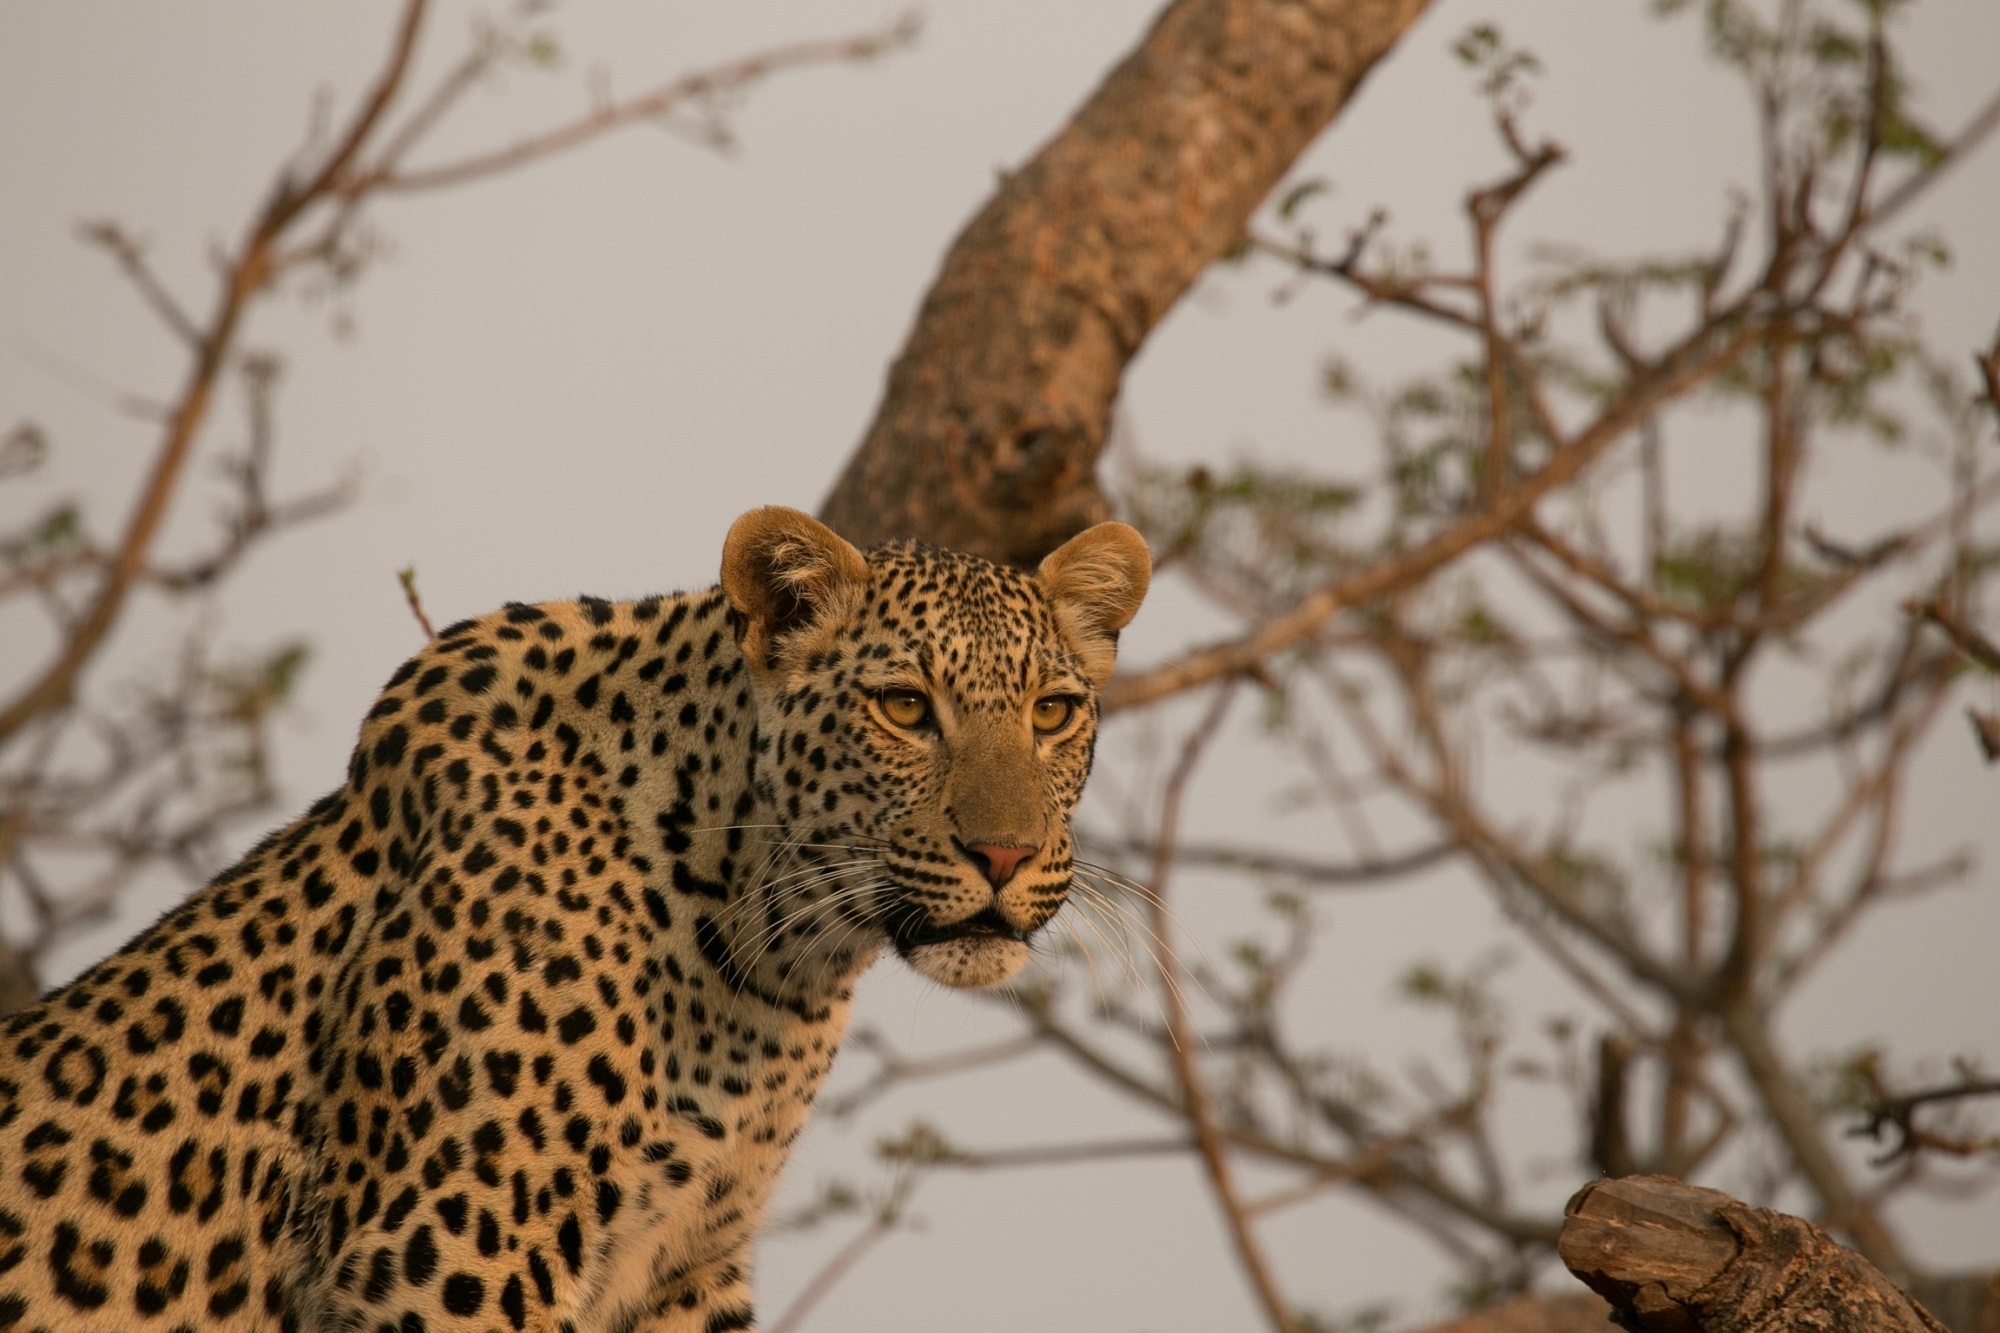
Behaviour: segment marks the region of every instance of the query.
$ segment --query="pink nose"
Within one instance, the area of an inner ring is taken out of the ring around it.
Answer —
[[[1034,846],[1003,845],[988,843],[961,844],[968,855],[981,869],[984,875],[996,890],[1005,886],[1013,877],[1020,866],[1039,850]]]

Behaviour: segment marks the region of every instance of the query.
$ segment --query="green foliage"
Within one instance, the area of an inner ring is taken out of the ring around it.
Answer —
[[[1276,214],[1281,221],[1292,221],[1305,204],[1321,194],[1332,190],[1331,182],[1324,177],[1314,177],[1301,181],[1286,192],[1276,209]]]
[[[1762,565],[1764,545],[1760,531],[1744,526],[1707,525],[1673,538],[1672,543],[1655,558],[1654,573],[1657,588],[1664,596],[1695,611],[1706,613],[1726,613],[1757,582]]]
[[[223,716],[232,720],[248,722],[258,720],[288,700],[311,657],[310,645],[301,638],[284,642],[248,663],[216,670],[211,678],[221,700]]]
[[[16,532],[0,535],[0,559],[17,568],[72,555],[84,549],[88,543],[80,509],[74,502],[61,502]]]
[[[1482,94],[1497,99],[1516,89],[1525,76],[1542,73],[1540,60],[1532,52],[1510,46],[1496,26],[1487,22],[1470,26],[1453,44],[1452,51],[1458,60],[1481,76],[1478,87]]]

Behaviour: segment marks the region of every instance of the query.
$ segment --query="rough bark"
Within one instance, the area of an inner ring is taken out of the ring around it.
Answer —
[[[828,524],[859,544],[907,534],[1027,565],[1108,512],[1094,475],[1122,372],[1154,326],[1206,266],[1238,245],[1249,216],[1425,7],[1429,0],[1176,0],[1063,129],[1001,187],[954,242],[893,370],[877,416],[820,512]]]
[[[1653,1333],[1786,1333],[1832,1329],[1894,1333],[1946,1333],[1938,1321],[1864,1259],[1799,1218],[1741,1203],[1724,1194],[1663,1177],[1628,1177],[1589,1184],[1570,1200],[1557,1250],[1572,1273],[1611,1303],[1624,1327]]]

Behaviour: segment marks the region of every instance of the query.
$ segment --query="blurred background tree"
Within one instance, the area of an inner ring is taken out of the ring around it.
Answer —
[[[1052,141],[1002,183],[949,252],[876,415],[824,512],[860,540],[904,531],[1026,561],[1112,507],[1147,531],[1182,622],[1219,628],[1153,664],[1128,651],[1089,817],[1086,871],[1064,931],[968,1047],[914,1052],[864,1025],[826,1112],[878,1132],[886,1184],[829,1186],[789,1220],[824,1227],[862,1218],[772,1327],[806,1325],[835,1281],[866,1286],[865,1253],[909,1223],[918,1185],[932,1175],[1161,1157],[1199,1162],[1229,1249],[1274,1330],[1389,1323],[1365,1273],[1342,1274],[1346,1316],[1311,1310],[1268,1231],[1335,1196],[1360,1198],[1435,1245],[1457,1302],[1489,1321],[1602,1320],[1586,1299],[1508,1306],[1551,1271],[1562,1198],[1593,1175],[1673,1174],[1816,1217],[1959,1327],[1979,1327],[1986,1278],[1942,1272],[1894,1221],[1911,1195],[1974,1196],[2000,1161],[1976,1050],[1790,1052],[1777,1031],[1798,991],[1885,904],[1965,882],[1975,868],[1963,847],[1909,845],[1909,803],[1941,746],[2000,748],[1991,692],[1992,441],[2000,414],[2000,348],[1933,347],[1915,313],[1952,243],[1908,221],[2000,122],[2000,98],[1950,127],[1929,123],[1889,3],[1669,6],[1658,41],[1695,40],[1743,85],[1761,173],[1679,254],[1603,252],[1508,230],[1567,157],[1534,114],[1539,59],[1484,23],[1449,38],[1505,149],[1506,171],[1465,191],[1462,239],[1447,251],[1348,206],[1293,164],[1425,6],[1178,0]],[[21,662],[0,730],[0,871],[15,996],[52,943],[103,918],[134,877],[163,862],[200,881],[272,806],[268,726],[303,661],[303,642],[218,666],[198,626],[170,671],[136,694],[84,678],[130,594],[210,589],[266,537],[350,501],[352,482],[280,502],[267,494],[278,359],[240,333],[246,311],[281,290],[340,297],[380,249],[368,209],[383,197],[509,170],[629,122],[667,118],[712,144],[729,141],[728,94],[782,67],[871,56],[908,38],[908,25],[727,63],[493,149],[428,160],[413,152],[470,88],[557,49],[536,8],[476,28],[465,57],[420,87],[410,82],[425,6],[411,4],[372,93],[290,162],[220,273],[207,322],[186,313],[122,227],[86,228],[190,352],[191,373],[172,403],[118,402],[165,429],[136,517],[107,542],[67,503],[9,526],[1,592],[49,616],[47,658]],[[1217,259],[1285,303],[1331,285],[1372,315],[1442,332],[1438,364],[1385,384],[1329,357],[1321,388],[1357,429],[1324,459],[1155,462],[1114,428],[1123,370],[1191,282]],[[1400,990],[1449,1036],[1407,1069],[1356,1043],[1327,1010],[1326,902],[1451,873],[1480,886],[1505,925],[1463,964],[1415,944]],[[1051,1066],[1136,1108],[1133,1135],[994,1145],[908,1103],[942,1096],[935,1079]],[[151,543],[229,384],[246,405],[220,544],[186,564],[160,564]],[[1183,837],[1212,771],[1291,816],[1285,837]],[[6,472],[25,476],[49,447],[27,422],[7,437]],[[1882,955],[1870,963],[1921,992],[1923,960]]]

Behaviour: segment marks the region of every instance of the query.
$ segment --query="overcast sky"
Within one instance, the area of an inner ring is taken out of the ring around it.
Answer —
[[[871,413],[883,376],[945,246],[1005,170],[1021,162],[1145,29],[1153,0],[933,0],[918,46],[874,65],[791,74],[745,99],[728,157],[644,128],[515,176],[384,207],[376,217],[392,248],[350,301],[354,335],[335,337],[326,306],[281,301],[259,315],[250,340],[285,355],[277,490],[312,488],[357,466],[363,489],[353,508],[265,550],[211,610],[220,641],[243,649],[304,635],[315,655],[279,744],[287,807],[336,785],[357,721],[391,669],[421,642],[394,579],[410,563],[439,623],[516,599],[641,593],[710,583],[728,522],[757,503],[815,506]],[[56,450],[41,476],[0,489],[0,526],[64,494],[85,497],[101,532],[121,523],[155,437],[107,407],[101,385],[167,397],[183,372],[179,353],[102,259],[72,238],[79,218],[111,216],[145,236],[170,284],[205,309],[210,244],[231,242],[306,129],[317,87],[345,109],[386,48],[393,4],[7,0],[0,31],[0,429],[33,417]],[[1715,233],[1726,184],[1752,177],[1748,111],[1735,84],[1703,64],[1694,23],[1651,21],[1639,0],[1439,1],[1299,171],[1333,178],[1327,218],[1348,224],[1387,204],[1399,233],[1457,255],[1461,193],[1503,163],[1449,44],[1469,23],[1496,17],[1548,67],[1528,123],[1573,153],[1524,210],[1519,232],[1623,253],[1696,244]],[[1249,1326],[1250,1304],[1189,1162],[936,1179],[919,1201],[927,1228],[889,1244],[827,1302],[813,1328],[1191,1330]],[[1410,371],[1436,343],[1389,318],[1356,322],[1330,293],[1272,306],[1273,274],[1252,269],[1207,278],[1151,341],[1129,375],[1121,412],[1140,448],[1160,459],[1338,456],[1344,423],[1315,396],[1317,366],[1332,352],[1384,375]],[[603,2],[556,12],[567,58],[556,74],[517,73],[474,94],[438,149],[496,143],[580,108],[595,69],[616,93],[777,40],[861,30],[893,16],[882,0]],[[1969,889],[1885,913],[1869,944],[1889,966],[1834,969],[1786,1032],[1800,1050],[1878,1037],[1996,1057],[1998,907],[1985,874]],[[821,1128],[794,1160],[792,1196],[839,1172],[865,1179],[869,1138],[922,1114],[983,1145],[1159,1130],[1049,1062],[903,1095],[860,1129]],[[1336,904],[1328,920],[1339,1017],[1353,1044],[1436,1039],[1383,1007],[1394,968],[1421,951],[1465,959],[1492,942],[1493,915],[1461,884]],[[1390,1295],[1410,1313],[1434,1304],[1436,1266],[1418,1240],[1337,1198],[1270,1229],[1289,1289],[1327,1311]],[[1955,355],[1991,338],[2000,303],[2000,155],[1990,151],[1954,175],[1925,206],[1959,254],[1923,302],[1926,333]],[[1960,124],[1989,88],[2000,17],[1991,0],[1921,4],[1913,44],[1921,105],[1943,126]],[[1956,732],[1929,764],[1911,839],[1976,843],[2000,867],[1994,784]],[[923,987],[886,965],[866,984],[861,1017],[918,1050],[1006,1027],[973,1000]],[[2000,1210],[1910,1216],[1936,1256],[1990,1263]],[[776,1314],[841,1235],[768,1244],[759,1305]],[[1196,833],[1263,816],[1243,772],[1211,771],[1191,821]],[[125,625],[104,679],[143,672],[180,622],[143,610]],[[64,976],[114,946],[179,891],[164,880],[108,929],[61,952]],[[1171,595],[1142,612],[1126,653],[1150,660],[1191,637]],[[197,548],[215,513],[208,470],[175,511],[169,543]],[[11,688],[42,646],[30,621],[0,619],[0,686]],[[459,49],[475,9],[444,4],[418,77]],[[207,447],[241,438],[234,407],[219,414]]]

